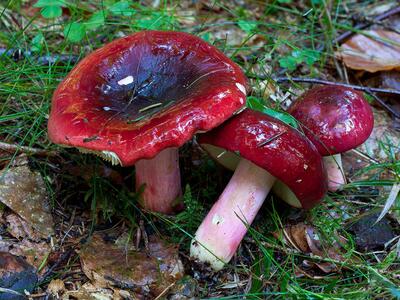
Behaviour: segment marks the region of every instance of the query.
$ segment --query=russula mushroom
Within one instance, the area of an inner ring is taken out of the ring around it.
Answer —
[[[136,165],[136,189],[145,184],[142,205],[149,210],[170,213],[174,211],[174,202],[181,194],[180,175],[178,161],[178,148],[191,138],[195,133],[208,131],[238,112],[244,107],[247,81],[241,69],[221,52],[198,37],[183,32],[151,31],[143,31],[114,41],[88,55],[72,70],[58,87],[53,96],[48,128],[49,137],[55,143],[80,149],[81,151],[93,153],[122,166]]]
[[[321,155],[325,156],[324,162],[328,175],[328,190],[335,191],[341,188],[346,182],[342,168],[340,153],[347,151],[356,147],[365,142],[372,132],[374,122],[373,115],[371,108],[361,93],[353,89],[347,87],[333,86],[327,85],[312,88],[305,93],[288,108],[288,112],[298,120],[301,125],[306,136],[314,143]]]
[[[237,247],[247,231],[246,223],[251,224],[276,179],[285,183],[293,192],[299,201],[296,205],[308,209],[312,207],[322,199],[326,192],[326,174],[320,154],[308,139],[298,131],[286,124],[263,113],[248,109],[211,131],[199,136],[199,144],[218,162],[230,169],[236,168],[234,174],[223,192],[199,227],[191,244],[191,256],[203,262],[209,262],[215,270],[219,270],[229,261],[236,251]]]

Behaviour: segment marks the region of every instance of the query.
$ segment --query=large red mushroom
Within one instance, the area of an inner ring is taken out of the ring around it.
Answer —
[[[217,49],[199,38],[186,33],[162,31],[143,31],[114,41],[88,55],[72,70],[58,87],[53,95],[51,111],[48,126],[48,133],[51,141],[64,146],[75,147],[83,151],[94,153],[116,164],[127,166],[136,165],[136,188],[139,189],[144,183],[143,206],[149,210],[167,213],[173,213],[175,200],[181,195],[181,189],[178,159],[178,148],[191,138],[195,133],[207,131],[217,126],[245,106],[246,79],[240,68]]]
[[[251,224],[275,181],[278,179],[291,189],[296,196],[294,205],[309,209],[319,202],[327,192],[326,174],[321,157],[314,145],[300,132],[286,124],[263,113],[248,109],[211,131],[199,136],[199,144],[218,162],[230,169],[235,169],[234,174],[223,192],[199,227],[191,244],[191,256],[203,262],[208,262],[215,270],[219,270],[230,260],[247,231],[246,225]]]
[[[328,174],[328,187],[330,191],[335,191],[341,188],[346,182],[342,167],[340,154],[356,147],[365,142],[372,132],[374,122],[373,115],[371,108],[361,93],[351,88],[337,86],[328,85],[311,88],[299,98],[288,108],[288,112],[298,120],[302,127],[306,136],[313,142],[324,159],[325,166]]]

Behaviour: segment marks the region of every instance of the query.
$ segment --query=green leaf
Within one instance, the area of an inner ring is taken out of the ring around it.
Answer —
[[[257,22],[253,21],[239,20],[238,22],[238,26],[244,31],[248,33],[254,32],[257,28]]]
[[[322,5],[324,3],[323,0],[311,0],[311,4],[317,6],[318,5]]]
[[[74,22],[67,25],[64,30],[64,35],[66,39],[72,42],[77,42],[81,41],[84,37],[86,32],[85,31],[85,27],[82,23],[76,22]]]
[[[310,66],[312,65],[320,59],[320,53],[314,50],[308,49],[301,50],[297,49],[292,51],[290,56],[282,57],[284,58],[279,59],[280,66],[283,68],[286,68],[291,71],[294,71],[298,65],[304,62],[308,65]]]
[[[256,97],[252,96],[248,96],[246,102],[247,107],[258,111],[263,112],[265,106],[263,103],[262,99],[260,99]]]
[[[157,12],[155,12],[150,16],[146,18],[142,18],[138,20],[137,20],[136,24],[139,28],[144,29],[158,29],[163,26],[164,21],[164,17],[161,13]]]
[[[291,71],[294,71],[296,69],[297,65],[297,61],[295,57],[291,56],[286,56],[288,57],[284,57],[280,59],[279,58],[279,63],[282,68],[285,68]]]
[[[40,52],[42,49],[43,44],[44,40],[44,35],[40,32],[32,39],[31,44],[31,51],[36,52]]]
[[[105,19],[107,15],[107,11],[103,10],[100,10],[92,15],[87,22],[84,23],[86,29],[90,30],[94,30],[100,27],[105,24]]]
[[[391,286],[390,291],[392,294],[396,299],[400,299],[400,290],[394,287],[392,287]]]
[[[299,50],[294,50],[293,52],[292,50],[291,57],[295,59],[296,64],[298,64],[302,63],[304,58],[304,54],[303,51]]]
[[[158,27],[157,25],[158,21],[153,19],[154,18],[150,18],[146,19],[141,19],[136,22],[136,24],[139,28],[144,29],[157,29]]]
[[[310,66],[317,62],[320,58],[320,53],[314,50],[307,49],[301,52],[303,52],[303,57],[306,64]]]
[[[248,107],[254,110],[259,111],[283,122],[294,128],[299,128],[297,121],[294,117],[289,114],[288,113],[274,110],[268,107],[263,104],[262,99],[257,98],[253,96],[249,96],[248,98],[247,96],[247,107]]]
[[[206,33],[202,33],[198,36],[201,38],[206,41],[210,43],[211,35],[209,32],[204,32]]]
[[[64,1],[62,0],[38,0],[33,6],[33,7],[37,7],[41,8],[46,7],[64,7],[66,6]]]
[[[48,7],[43,7],[41,10],[41,14],[44,18],[48,19],[57,18],[55,17],[60,17],[62,14],[62,8],[59,6],[46,6]]]
[[[131,3],[129,1],[123,0],[118,2],[117,2],[112,5],[108,8],[110,12],[114,15],[131,16],[136,12],[134,9],[130,8]]]

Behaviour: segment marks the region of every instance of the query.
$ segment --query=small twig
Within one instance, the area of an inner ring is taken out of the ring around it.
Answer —
[[[375,204],[373,203],[365,202],[354,200],[352,200],[342,199],[340,200],[348,203],[361,205],[371,207],[383,208],[385,206],[383,205]]]
[[[48,294],[45,292],[42,293],[34,294],[29,295],[29,298],[40,298],[45,296]]]
[[[137,228],[136,237],[136,249],[139,249],[141,237],[141,228],[139,227]]]
[[[24,296],[24,295],[16,291],[9,289],[0,287],[0,293],[6,293],[20,296]]]
[[[395,110],[390,106],[387,104],[380,98],[369,90],[365,91],[369,94],[380,104],[387,110],[391,113],[397,118],[400,118],[400,113]]]
[[[60,264],[64,261],[68,259],[75,250],[74,249],[70,249],[62,255],[61,256],[46,272],[42,277],[40,280],[38,285],[40,285],[46,281],[47,279]]]
[[[381,164],[383,163],[379,161],[360,151],[356,149],[352,149],[348,151],[351,152],[352,152],[359,156],[363,159],[367,161],[372,164]],[[388,169],[388,170],[391,174],[396,175],[396,172],[394,170]]]
[[[257,143],[257,147],[262,147],[278,138],[282,135],[286,133],[288,131],[283,131],[279,133],[258,144]]]
[[[331,85],[346,87],[349,87],[354,89],[363,91],[369,94],[385,109],[396,117],[396,118],[400,118],[400,113],[395,110],[387,104],[379,97],[375,93],[382,93],[400,95],[400,90],[389,89],[377,88],[363,86],[344,83],[338,82],[329,81],[316,78],[311,78],[289,77],[271,77],[255,74],[247,74],[248,78],[263,80],[273,80],[278,83],[285,82],[301,82],[314,84]]]
[[[0,48],[0,59],[3,57],[8,57],[15,61],[19,61],[23,59],[28,58],[36,61],[38,64],[45,65],[57,63],[64,63],[75,64],[78,60],[79,56],[73,55],[53,54],[41,56],[34,55],[31,51],[27,51],[20,49],[12,49]]]
[[[0,142],[0,150],[2,150],[8,152],[21,152],[29,154],[37,155],[42,156],[55,156],[57,153],[53,151],[50,151],[39,149],[34,148],[26,146],[23,146],[15,144],[11,144],[3,142]]]
[[[400,13],[400,6],[397,6],[379,15],[372,19],[372,22],[378,22],[383,20],[393,15]],[[333,40],[333,44],[339,43],[340,42],[348,38],[356,32],[352,31],[346,31]],[[359,30],[365,29],[366,28],[370,26],[371,22],[367,22],[369,23],[362,23],[355,26],[354,25],[354,29]]]
[[[144,221],[142,220],[141,219],[139,223],[139,227],[140,227],[143,238],[144,243],[146,252],[149,253],[150,253],[149,246],[149,242],[147,233],[144,227]]]
[[[278,83],[285,82],[300,82],[316,84],[333,85],[354,88],[352,89],[368,92],[374,92],[390,94],[400,95],[400,90],[389,89],[379,88],[368,87],[357,85],[343,83],[330,81],[316,78],[312,78],[290,77],[270,77],[261,75],[253,74],[248,74],[248,77],[254,79],[266,80],[271,79]]]
[[[337,264],[343,267],[355,267],[361,269],[369,269],[369,265],[359,264],[353,264],[347,260],[342,261],[337,259],[335,259],[328,257],[324,257],[310,253],[305,253],[292,248],[284,247],[264,241],[261,242],[262,245],[282,252],[286,254],[297,255],[301,255],[307,257],[311,260],[317,260]]]
[[[167,292],[176,284],[174,283],[176,282],[172,283],[161,292],[154,300],[156,300],[160,299],[167,294]]]
[[[400,13],[400,6],[397,6],[383,13],[378,15],[371,20],[371,22],[361,23],[354,26],[354,30],[350,30],[343,33],[336,38],[332,41],[332,44],[336,44],[345,40],[354,34],[357,30],[361,30],[366,28],[370,26],[372,22],[373,23],[381,21],[393,15]],[[325,45],[323,44],[317,48],[318,51],[322,51],[325,47]]]

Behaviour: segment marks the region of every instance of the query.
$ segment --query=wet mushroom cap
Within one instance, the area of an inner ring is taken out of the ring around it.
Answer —
[[[247,81],[241,69],[221,52],[198,37],[183,32],[151,31],[144,31],[116,40],[93,52],[83,59],[68,75],[58,87],[53,96],[48,128],[49,137],[55,143],[95,152],[125,166],[132,165],[139,159],[153,157],[164,148],[181,146],[197,132],[208,131],[221,123],[244,106]]]
[[[215,159],[220,163],[231,170],[235,169],[241,156],[267,171],[287,186],[296,196],[303,208],[307,209],[311,208],[321,200],[327,191],[327,179],[321,156],[313,144],[298,131],[282,122],[260,112],[247,109],[245,111],[205,134],[201,134],[199,138],[199,144]]]
[[[326,156],[341,153],[354,148],[363,143],[368,138],[372,131],[374,122],[371,108],[361,93],[353,89],[345,87],[327,85],[313,88],[306,92],[289,107],[288,112],[296,118],[302,126],[305,134],[314,144],[322,155]]]

